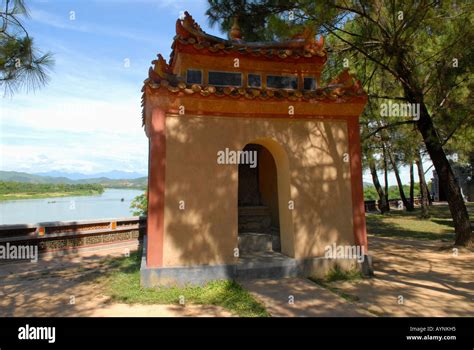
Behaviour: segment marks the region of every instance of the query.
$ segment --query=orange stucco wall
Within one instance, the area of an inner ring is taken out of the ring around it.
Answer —
[[[262,203],[269,208],[271,214],[272,226],[279,226],[278,192],[277,173],[276,165],[272,155],[265,147],[262,147],[258,153],[259,171],[259,187]]]
[[[277,169],[278,192],[280,225],[283,253],[296,258],[323,256],[326,244],[354,244],[354,239],[350,163],[344,161],[345,155],[349,153],[347,124],[344,120],[249,118],[206,116],[187,116],[166,115],[166,145],[165,200],[163,242],[163,266],[181,266],[228,263],[235,263],[234,250],[237,246],[237,213],[238,165],[221,165],[217,163],[217,152],[224,149],[241,150],[247,143],[258,143],[264,145],[273,155]],[[294,201],[294,211],[287,208],[290,200]]]

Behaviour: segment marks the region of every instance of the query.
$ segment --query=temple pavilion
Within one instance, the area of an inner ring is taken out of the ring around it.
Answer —
[[[149,168],[147,234],[141,273],[142,284],[146,286],[200,284],[215,279],[321,275],[336,264],[348,268],[358,263],[352,259],[329,259],[326,253],[329,246],[359,247],[368,255],[363,196],[359,128],[359,118],[368,99],[360,83],[346,70],[329,82],[321,82],[321,74],[327,59],[323,36],[317,38],[309,31],[283,42],[244,42],[236,21],[226,40],[205,33],[187,12],[177,21],[171,56],[167,62],[160,54],[153,62],[143,86],[143,123],[149,142]]]

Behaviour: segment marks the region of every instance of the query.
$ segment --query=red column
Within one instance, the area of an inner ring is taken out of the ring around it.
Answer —
[[[147,267],[159,267],[163,265],[163,249],[164,227],[164,214],[166,153],[165,112],[159,108],[155,108],[152,113],[149,134],[149,158],[148,181],[148,202],[147,225]]]
[[[365,248],[365,254],[368,254],[368,248],[366,226],[365,213],[362,172],[362,161],[360,137],[359,122],[357,117],[348,118],[347,124],[348,128],[349,154],[350,158],[350,170],[351,176],[352,198],[353,222],[353,230],[356,244]]]

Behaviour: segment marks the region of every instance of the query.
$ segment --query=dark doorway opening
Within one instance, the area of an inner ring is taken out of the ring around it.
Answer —
[[[247,144],[243,150],[245,152],[253,152],[256,157],[256,164],[239,163],[238,170],[238,222],[239,248],[241,252],[276,251],[281,252],[278,198],[277,170],[274,158],[268,149],[261,145],[255,144]],[[246,153],[246,157],[241,157],[241,159],[253,159]]]

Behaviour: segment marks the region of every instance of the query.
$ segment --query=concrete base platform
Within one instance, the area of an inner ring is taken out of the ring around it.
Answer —
[[[142,259],[141,272],[141,285],[149,288],[161,286],[175,286],[182,287],[188,285],[203,285],[214,280],[230,280],[261,279],[268,278],[275,279],[291,277],[322,277],[332,268],[337,266],[344,270],[349,270],[355,268],[361,268],[356,260],[342,259],[335,260],[319,257],[299,260],[290,258],[280,253],[270,251],[262,252],[248,253],[240,257],[237,264],[188,266],[172,267],[150,268],[146,266],[146,254],[144,253]]]
[[[246,253],[241,256],[235,269],[235,278],[242,279],[271,278],[276,278],[295,277],[299,275],[299,261],[286,256],[280,253],[269,251],[265,251],[263,252],[254,252]]]

